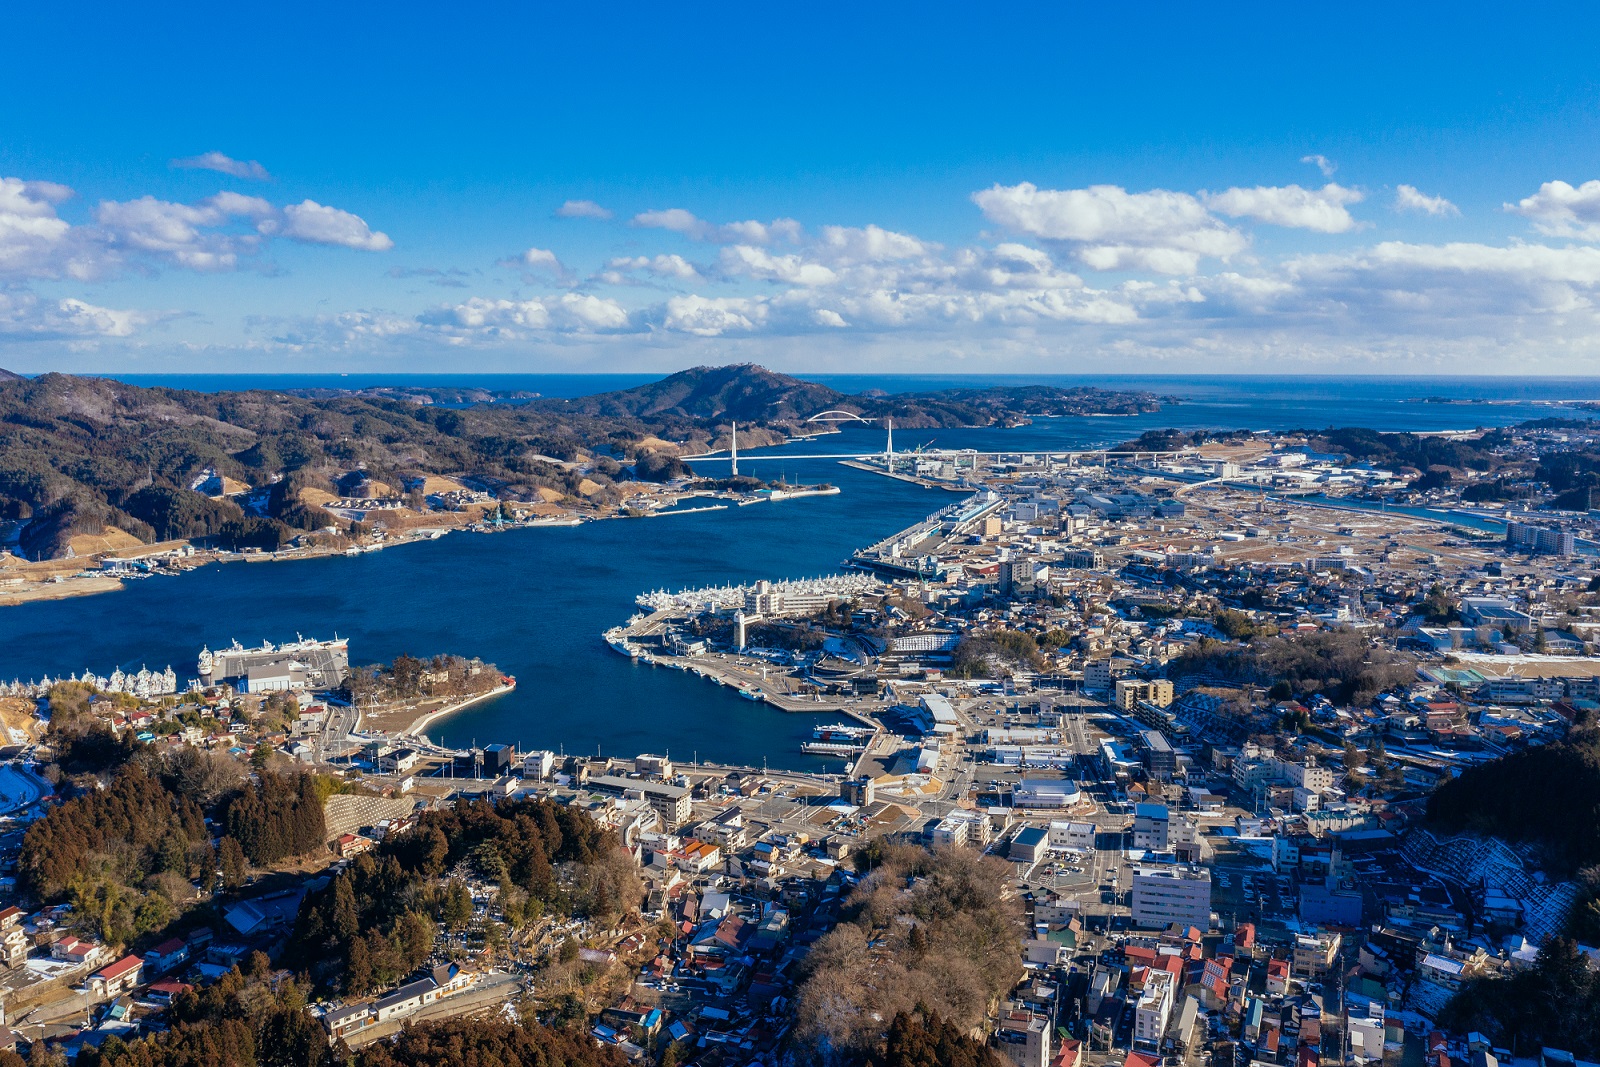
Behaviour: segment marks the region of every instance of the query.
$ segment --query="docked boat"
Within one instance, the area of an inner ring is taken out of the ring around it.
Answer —
[[[800,746],[802,752],[808,754],[843,756],[851,756],[858,755],[864,750],[864,746],[816,741],[803,741]]]
[[[877,732],[875,728],[869,726],[834,723],[815,727],[813,731],[813,739],[818,741],[842,744],[854,744],[864,747]]]
[[[625,631],[621,628],[614,628],[607,631],[603,636],[608,645],[615,651],[621,654],[636,658],[638,657],[638,650],[624,637]]]

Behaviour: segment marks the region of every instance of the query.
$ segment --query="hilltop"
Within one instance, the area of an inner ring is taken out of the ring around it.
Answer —
[[[650,419],[733,421],[767,425],[797,422],[846,400],[845,396],[825,386],[774,372],[758,366],[746,364],[723,367],[698,367],[670,375],[660,381],[622,390],[569,400],[546,399],[533,403],[539,409],[604,418],[624,417]]]
[[[1173,400],[1146,393],[1111,392],[1090,387],[1020,386],[968,388],[889,394],[878,391],[852,395],[750,364],[721,367],[700,367],[680,372],[655,383],[574,400],[544,400],[533,402],[539,409],[595,416],[703,420],[734,420],[770,427],[796,426],[812,416],[830,410],[847,411],[869,419],[893,418],[897,426],[916,428],[1011,426],[1025,424],[1031,417],[1082,414],[1129,414],[1155,411]]]
[[[855,396],[752,365],[687,370],[647,385],[569,400],[481,390],[380,389],[204,393],[61,374],[30,378],[0,374],[0,519],[20,523],[20,548],[33,559],[66,555],[73,538],[120,530],[139,540],[210,537],[225,545],[275,548],[298,535],[340,524],[318,504],[342,495],[402,495],[406,489],[441,477],[482,487],[501,500],[616,503],[622,494],[615,487],[633,479],[659,480],[687,470],[676,457],[724,444],[732,420],[750,446],[776,442],[805,429],[807,417],[834,407],[909,427],[1016,425],[1035,415],[1156,410],[1162,402],[1151,395],[1034,387]],[[219,482],[222,492],[195,491]]]

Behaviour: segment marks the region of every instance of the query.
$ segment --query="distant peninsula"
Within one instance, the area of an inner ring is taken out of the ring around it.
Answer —
[[[370,520],[395,522],[400,512],[475,509],[474,519],[522,505],[522,515],[623,514],[640,489],[692,473],[681,457],[724,447],[736,421],[741,444],[755,448],[822,430],[807,419],[832,410],[908,428],[1018,426],[1043,416],[1150,413],[1175,400],[1148,393],[1029,385],[852,395],[753,365],[693,368],[642,386],[571,399],[472,388],[411,386],[349,390],[256,390],[207,393],[53,373],[31,379],[0,371],[0,520],[8,524],[11,558],[49,560],[162,541],[204,540],[215,548],[273,550],[326,535],[337,537]]]

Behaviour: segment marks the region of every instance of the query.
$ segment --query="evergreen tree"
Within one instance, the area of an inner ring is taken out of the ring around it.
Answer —
[[[231,890],[243,885],[247,876],[247,861],[244,852],[237,839],[231,836],[224,836],[220,843],[218,861],[221,869],[224,886]]]
[[[447,887],[442,908],[442,920],[451,931],[458,931],[463,928],[471,921],[473,914],[473,904],[466,886],[459,880],[452,879]]]

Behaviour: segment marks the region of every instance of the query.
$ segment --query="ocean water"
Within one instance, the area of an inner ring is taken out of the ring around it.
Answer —
[[[957,498],[803,455],[882,450],[884,430],[859,425],[833,435],[741,456],[745,471],[840,485],[842,494],[680,516],[484,534],[461,534],[353,558],[212,566],[180,577],[139,580],[118,593],[0,608],[0,677],[8,679],[169,666],[187,675],[201,646],[338,635],[349,638],[353,663],[383,662],[400,653],[478,655],[519,678],[517,692],[435,723],[429,733],[449,744],[489,743],[629,755],[645,750],[736,763],[817,769],[830,764],[798,752],[816,717],[779,712],[682,672],[636,665],[607,648],[599,635],[634,612],[634,595],[652,589],[807,576],[834,570],[853,550],[902,528]],[[1105,447],[1160,427],[1262,430],[1357,425],[1386,430],[1460,430],[1573,413],[1561,403],[1600,396],[1595,380],[1100,378],[1066,380],[1179,395],[1184,402],[1147,416],[1051,418],[1020,429],[896,431],[896,451],[923,444],[984,450],[1036,450]],[[429,383],[585,393],[650,380],[650,376],[455,376],[428,378]],[[201,388],[323,386],[345,376],[297,376],[264,386],[259,377],[129,376],[140,383]],[[952,378],[823,378],[840,389],[937,389]],[[1474,403],[1422,403],[1427,396]],[[714,474],[726,460],[699,463]]]

